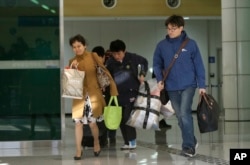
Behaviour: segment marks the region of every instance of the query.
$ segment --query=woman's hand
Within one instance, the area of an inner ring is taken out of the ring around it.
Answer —
[[[77,69],[77,67],[79,63],[78,64],[77,60],[73,60],[71,64],[71,66],[72,68]]]

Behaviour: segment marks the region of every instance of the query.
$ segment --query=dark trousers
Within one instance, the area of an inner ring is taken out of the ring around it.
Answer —
[[[131,103],[130,103],[126,105],[122,105],[122,118],[121,122],[120,127],[124,142],[124,144],[129,145],[129,141],[136,139],[136,129],[133,127],[126,125],[126,123],[128,120],[130,116],[134,102],[133,102]]]
[[[111,139],[115,139],[116,137],[116,130],[109,130],[108,128],[108,138]]]

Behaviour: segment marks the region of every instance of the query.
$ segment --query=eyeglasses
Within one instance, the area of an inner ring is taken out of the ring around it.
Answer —
[[[180,27],[175,27],[171,28],[167,27],[167,30],[173,32],[179,28]]]

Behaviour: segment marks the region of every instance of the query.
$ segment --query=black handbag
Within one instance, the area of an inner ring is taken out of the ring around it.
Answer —
[[[213,96],[205,93],[202,93],[200,96],[199,102],[197,108],[197,114],[198,126],[201,134],[202,133],[210,132],[218,130],[219,112],[219,106],[215,99],[214,100]]]
[[[164,89],[160,91],[160,100],[163,105],[166,105],[168,103],[169,99],[168,93],[167,92],[165,88]]]
[[[181,45],[177,52],[174,56],[174,57],[171,62],[167,69],[164,71],[163,72],[163,77],[162,82],[164,83],[174,63],[179,56],[180,53],[185,46],[189,40],[189,38],[186,38]],[[169,102],[169,97],[167,91],[165,87],[165,86],[164,84],[164,89],[161,90],[160,95],[160,100],[163,105],[167,104],[168,100]]]

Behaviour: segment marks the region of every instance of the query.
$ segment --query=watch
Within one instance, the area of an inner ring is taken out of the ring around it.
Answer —
[[[181,0],[166,0],[166,5],[170,8],[174,9],[179,7],[181,3]]]
[[[117,0],[102,0],[102,3],[104,7],[110,9],[115,7],[117,2]]]

